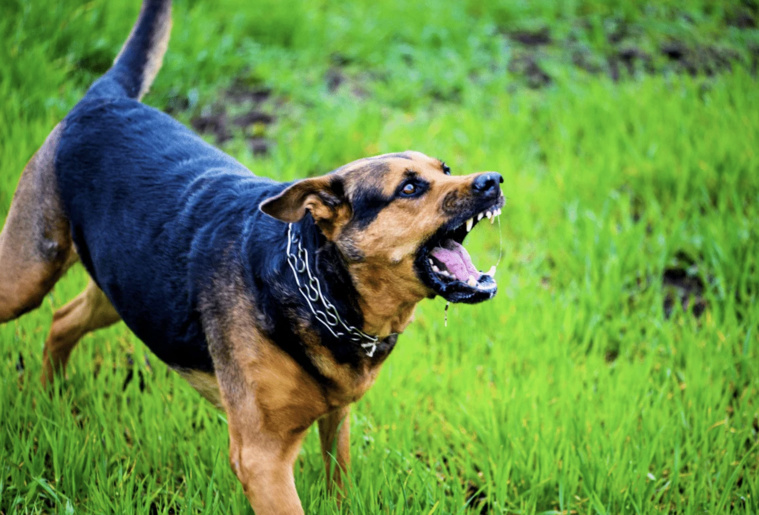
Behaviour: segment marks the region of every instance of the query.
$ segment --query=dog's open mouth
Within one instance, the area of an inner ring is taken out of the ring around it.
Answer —
[[[487,272],[482,272],[477,269],[463,243],[467,235],[480,220],[491,221],[500,215],[504,200],[501,196],[492,206],[476,213],[458,217],[441,228],[419,250],[416,261],[416,266],[423,281],[437,294],[451,302],[478,303],[492,298],[498,289],[494,278],[495,266]]]

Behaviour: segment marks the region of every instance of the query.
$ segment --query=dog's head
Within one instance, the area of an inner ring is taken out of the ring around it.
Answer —
[[[362,159],[344,166],[327,175],[298,181],[276,196],[260,204],[263,212],[281,221],[293,223],[302,219],[308,210],[325,236],[339,248],[360,292],[392,291],[394,295],[418,299],[439,295],[452,302],[476,303],[492,298],[496,292],[496,283],[492,276],[477,270],[462,243],[470,230],[483,218],[496,217],[505,202],[499,185],[504,179],[493,171],[455,177],[443,162],[417,152],[405,152]]]

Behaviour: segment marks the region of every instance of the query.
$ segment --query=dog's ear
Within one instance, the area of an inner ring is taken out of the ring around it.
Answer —
[[[342,179],[333,175],[328,175],[301,180],[293,184],[277,195],[263,201],[259,207],[262,212],[274,218],[285,222],[292,223],[300,221],[308,211],[325,234],[329,237],[334,228],[339,225],[350,217],[350,207],[345,196]]]

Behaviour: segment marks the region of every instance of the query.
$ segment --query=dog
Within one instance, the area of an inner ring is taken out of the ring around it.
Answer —
[[[293,480],[293,465],[306,430],[317,421],[330,489],[342,489],[342,478],[349,465],[349,408],[372,384],[421,300],[439,295],[451,302],[476,303],[493,298],[498,288],[492,274],[478,272],[461,242],[481,219],[498,216],[504,203],[500,175],[491,171],[456,177],[441,160],[411,151],[360,159],[321,176],[283,183],[256,176],[232,158],[207,143],[167,115],[140,102],[157,73],[166,50],[171,24],[171,0],[145,0],[136,24],[111,68],[91,86],[84,97],[56,127],[24,169],[0,238],[0,324],[34,309],[69,267],[80,260],[91,278],[86,290],[55,313],[43,354],[43,385],[63,370],[73,348],[83,335],[121,320],[161,359],[228,415],[231,465],[256,513],[303,513]]]

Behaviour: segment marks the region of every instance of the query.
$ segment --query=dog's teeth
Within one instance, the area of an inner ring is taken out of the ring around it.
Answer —
[[[443,275],[447,277],[450,277],[450,275],[447,271],[443,270],[443,271],[439,272]]]
[[[470,232],[473,226],[473,219],[471,218],[466,221],[466,228],[467,232]]]
[[[437,266],[433,265],[432,268],[433,271],[437,273],[440,273],[440,269]]]
[[[477,216],[477,221],[480,221],[483,217],[484,216],[483,213],[479,213]]]
[[[429,263],[430,265],[434,265],[434,264],[433,260],[428,258]]]
[[[477,282],[475,278],[474,277],[470,275],[468,280],[467,283],[468,285],[472,287],[476,287],[477,286]]]
[[[496,270],[496,266],[494,265],[487,271],[489,272],[485,272],[485,275],[487,275],[491,277],[494,277]]]
[[[486,210],[485,216],[489,219],[491,219],[492,215],[491,211],[489,209],[487,212]]]
[[[496,214],[496,216],[500,216],[501,214],[501,210],[502,209],[498,208]]]

